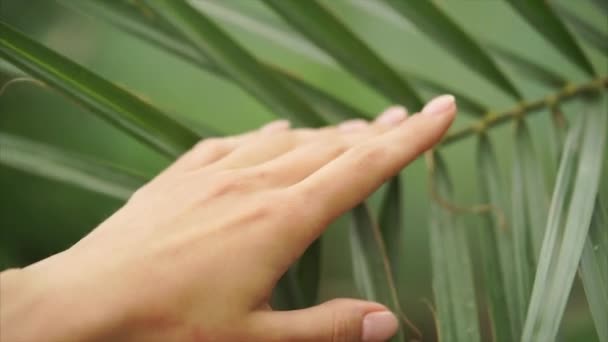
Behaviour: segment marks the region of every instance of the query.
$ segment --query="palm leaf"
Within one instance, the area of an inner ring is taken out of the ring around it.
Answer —
[[[526,216],[526,205],[524,177],[524,167],[517,147],[513,162],[511,184],[511,213],[509,225],[512,236],[514,275],[518,280],[516,290],[516,298],[521,315],[518,323],[523,322],[522,318],[529,299],[532,283],[533,271],[531,267],[532,261],[530,236],[527,234],[530,230]]]
[[[481,45],[440,9],[433,1],[386,0],[391,6],[409,20],[432,39],[449,51],[472,70],[476,72],[496,86],[515,98],[520,99],[521,95],[505,75],[500,70],[487,53],[482,49]]]
[[[605,109],[607,104],[605,96],[593,101],[586,115],[582,115],[570,134],[566,143],[554,192],[545,235],[523,334],[522,341],[554,340],[556,336],[583,250],[587,234],[592,218],[594,203],[598,190],[602,164],[602,159],[597,157],[604,155],[604,147],[608,129],[608,113]],[[570,190],[572,195],[566,198]]]
[[[196,11],[183,1],[163,1],[150,2],[149,4],[181,33],[190,40],[195,47],[206,57],[226,73],[245,90],[265,104],[276,114],[291,118],[294,122],[312,126],[321,126],[326,122],[320,115],[285,86],[283,82],[273,74],[251,54],[240,46],[209,19],[204,15]]]
[[[300,259],[295,267],[297,274],[298,286],[301,290],[302,294],[304,307],[309,307],[317,303],[320,280],[321,270],[320,271],[321,263],[322,239],[316,239],[303,255]]]
[[[359,205],[352,210],[352,220],[350,232],[351,252],[355,279],[355,283],[361,295],[366,299],[379,302],[386,305],[394,312],[400,314],[401,310],[397,295],[385,246],[383,242],[381,233],[379,228],[372,218],[370,210],[365,203]],[[405,329],[401,326],[398,333],[393,340],[400,341],[404,339]]]
[[[172,157],[179,155],[199,139],[197,135],[173,119],[142,100],[77,64],[25,36],[4,23],[0,22],[0,55],[25,71],[38,78],[101,117],[163,153]]]
[[[400,263],[401,235],[403,228],[403,221],[401,213],[403,209],[401,183],[399,176],[395,176],[388,184],[379,212],[380,224],[380,228],[386,249],[386,253],[390,262],[394,278],[397,274]]]
[[[534,28],[551,44],[569,60],[590,76],[595,74],[593,67],[574,38],[554,12],[548,1],[542,0],[508,0],[507,2]]]
[[[535,152],[529,130],[524,120],[516,121],[515,138],[514,168],[519,169],[515,171],[521,176],[524,198],[517,199],[524,205],[526,218],[525,222],[528,227],[529,234],[528,239],[532,264],[536,264],[542,242],[548,209],[548,199],[545,195],[548,193],[544,183],[544,178],[542,172],[542,166]]]
[[[607,2],[604,0],[591,0],[596,6],[599,10],[604,11],[602,12],[606,15],[608,15],[608,2]]]
[[[499,182],[498,169],[491,144],[486,135],[479,135],[477,156],[480,173],[480,185],[482,201],[494,205],[494,210],[484,215],[484,224],[477,234],[479,238],[478,243],[480,249],[486,290],[488,297],[489,311],[493,336],[496,342],[506,342],[513,341],[518,329],[513,325],[511,312],[516,309],[510,308],[515,302],[509,299],[514,298],[514,286],[510,286],[508,279],[512,279],[510,269],[509,257],[511,256],[507,230],[503,211],[505,207],[495,207],[501,200],[502,187]]]
[[[581,258],[580,270],[580,274],[591,312],[600,341],[604,342],[608,341],[608,306],[608,229],[608,222],[602,201],[599,197],[596,201],[591,223]]]
[[[144,184],[147,179],[145,177],[118,167],[108,163],[102,162],[80,155],[62,150],[47,144],[32,141],[25,138],[5,133],[0,133],[0,164],[29,173],[76,186],[121,200],[127,200],[133,192]]]
[[[489,51],[497,57],[503,60],[514,67],[521,75],[532,80],[534,80],[551,88],[563,88],[568,82],[566,79],[542,65],[529,60],[494,44],[488,44]]]
[[[418,88],[422,88],[433,92],[437,95],[446,94],[452,94],[457,100],[459,113],[465,113],[480,118],[489,112],[486,106],[480,103],[476,100],[470,97],[469,95],[435,82],[410,73],[406,73],[414,86]]]
[[[157,15],[153,16],[147,16],[134,6],[118,1],[88,0],[58,0],[68,6],[86,15],[104,20],[130,34],[170,53],[193,65],[224,79],[231,80],[231,76],[222,70],[203,55],[194,47],[190,45],[186,39],[169,24]],[[290,90],[299,95],[329,122],[335,122],[353,118],[359,118],[370,117],[359,109],[306,82],[295,74],[281,69],[276,66],[265,64],[274,73],[276,77],[281,79]],[[307,113],[294,113],[302,116],[301,121],[306,121]]]
[[[333,57],[346,69],[382,94],[388,99],[398,104],[402,104],[412,109],[416,110],[422,107],[422,101],[413,88],[356,36],[328,10],[315,0],[303,1],[262,0],[284,17],[286,21]]]
[[[480,341],[478,315],[474,289],[472,268],[465,231],[455,215],[436,200],[431,203],[429,232],[430,236],[430,242],[433,289],[437,314],[439,340],[446,341]],[[435,159],[431,174],[435,195],[448,200],[451,198],[452,186],[444,163],[438,155]]]
[[[556,9],[558,13],[572,28],[576,32],[591,45],[606,56],[608,56],[608,35],[604,32],[600,31],[564,7],[556,4]]]

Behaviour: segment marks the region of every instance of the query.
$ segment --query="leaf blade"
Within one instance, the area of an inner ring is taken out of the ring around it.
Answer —
[[[589,107],[587,114],[580,116],[575,129],[570,133],[561,163],[545,235],[529,309],[522,341],[551,340],[555,338],[562,318],[579,262],[581,258],[592,217],[595,199],[598,192],[602,163],[602,159],[596,157],[603,155],[608,131],[608,113],[605,109],[607,100],[606,96],[600,95]],[[571,183],[572,193],[567,204],[566,217],[560,218],[566,204],[564,199],[569,185]],[[581,154],[575,165],[573,156],[577,154]],[[580,147],[575,146],[580,139]],[[572,177],[575,168],[577,173]]]
[[[414,24],[423,32],[449,51],[469,68],[508,94],[517,99],[521,99],[521,95],[512,83],[498,67],[488,54],[482,49],[480,44],[468,34],[454,21],[439,8],[434,2],[429,1],[386,0],[397,11]]]
[[[608,37],[604,32],[600,31],[569,10],[562,6],[556,5],[557,12],[572,28],[576,32],[593,47],[606,56],[608,56]]]
[[[608,220],[599,194],[596,201],[591,223],[581,259],[580,268],[580,274],[591,313],[598,335],[600,341],[604,342],[608,341],[608,325],[604,324],[608,321],[608,229]]]
[[[554,12],[547,1],[539,0],[508,0],[507,2],[514,9],[536,30],[551,44],[576,66],[590,76],[594,76],[595,72],[593,67],[576,41],[561,21]]]
[[[399,269],[399,260],[403,222],[403,219],[401,214],[402,206],[401,182],[398,175],[388,182],[387,189],[380,208],[379,214],[380,222],[379,226],[386,249],[386,253],[390,262],[394,279]]]
[[[362,203],[354,208],[351,212],[352,217],[351,221],[350,236],[351,252],[356,285],[361,295],[366,299],[379,302],[390,308],[397,315],[402,314],[395,288],[386,251],[379,228],[372,218],[370,210],[366,204]],[[401,341],[405,335],[404,325],[400,324],[399,331],[392,340]]]
[[[566,79],[542,65],[529,60],[494,44],[487,44],[490,52],[511,65],[525,77],[529,79],[534,80],[551,88],[563,88],[568,82]]]
[[[489,111],[486,106],[477,101],[466,94],[433,81],[408,73],[407,74],[414,86],[426,89],[430,91],[434,92],[438,95],[445,94],[452,94],[457,100],[459,113],[463,112],[474,116],[480,118],[487,114]]]
[[[185,38],[177,32],[167,23],[158,20],[158,16],[151,18],[145,16],[138,10],[132,6],[116,1],[88,0],[58,0],[63,4],[93,18],[105,21],[119,28],[130,35],[141,39],[193,65],[222,78],[232,81],[231,76],[222,70],[189,44]],[[370,116],[358,108],[346,102],[303,80],[296,75],[273,65],[263,63],[274,72],[276,77],[281,79],[292,91],[300,96],[314,108],[327,122],[335,122],[355,118],[365,118]]]
[[[0,133],[0,164],[35,175],[77,186],[89,190],[104,194],[117,199],[126,200],[133,192],[147,181],[145,177],[128,170],[122,169],[111,164],[99,162],[78,154],[65,151],[58,148],[7,133]]]
[[[0,54],[20,68],[35,76],[40,78],[48,85],[58,90],[112,124],[134,136],[143,142],[170,157],[175,157],[195,143],[199,138],[196,134],[167,115],[108,81],[25,36],[4,23],[0,22]]]
[[[524,204],[527,223],[530,233],[528,238],[530,242],[531,252],[530,256],[534,265],[538,262],[538,256],[542,243],[548,210],[548,198],[545,196],[547,193],[542,172],[542,167],[537,156],[528,127],[523,119],[516,122],[515,137],[515,153],[516,167],[521,169],[517,172],[522,176],[523,194],[522,200]]]
[[[328,10],[315,0],[303,1],[262,0],[284,18],[291,25],[328,53],[346,69],[395,103],[404,105],[412,110],[416,110],[422,107],[422,102],[415,90],[390,67],[375,54],[369,47],[345,26]]]
[[[504,256],[508,255],[507,242],[504,237],[507,228],[500,225],[505,225],[504,220],[498,213],[501,208],[496,207],[498,191],[500,187],[497,183],[497,167],[491,143],[486,135],[479,135],[477,154],[481,183],[480,181],[481,197],[483,202],[492,204],[495,208],[484,215],[484,224],[479,233],[479,246],[482,257],[482,264],[486,290],[488,297],[491,325],[494,338],[496,342],[506,342],[513,341],[517,328],[513,325],[509,299],[513,297],[507,289],[513,289],[506,280],[509,272],[505,265]]]
[[[161,15],[189,40],[194,46],[210,60],[224,71],[246,91],[258,99],[274,112],[289,118],[296,122],[312,126],[321,126],[326,122],[319,114],[284,86],[284,83],[273,74],[252,55],[244,49],[202,13],[196,11],[183,0],[175,1],[162,0],[148,3],[155,11]],[[308,115],[297,115],[293,113],[305,113]]]
[[[439,340],[470,341],[480,341],[478,316],[473,281],[472,268],[466,236],[466,232],[453,214],[435,200],[431,204],[430,224],[429,228],[433,287],[437,309],[437,318],[440,327],[439,331]],[[451,196],[452,188],[448,173],[444,163],[439,155],[435,154],[435,158],[431,176],[436,195],[449,200]]]

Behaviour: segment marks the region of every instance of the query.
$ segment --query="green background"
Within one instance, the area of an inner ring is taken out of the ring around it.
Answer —
[[[179,60],[100,21],[74,12],[51,0],[0,0],[0,17],[46,45],[137,94],[193,126],[209,126],[227,135],[255,128],[272,119],[272,113],[237,87]],[[23,266],[67,248],[107,217],[121,205],[119,201],[68,185],[50,181],[0,165],[0,268]],[[12,85],[0,98],[0,130],[121,164],[151,176],[167,165],[169,161],[51,90],[27,82]],[[304,78],[370,113],[377,113],[390,104],[343,71],[325,54],[300,38],[271,12],[254,0],[205,1],[208,13],[240,42],[261,58],[291,70]],[[395,13],[378,11],[375,0],[325,0],[324,3],[391,64],[401,70],[408,70],[475,95],[476,99],[494,109],[508,109],[514,105],[511,99],[465,68]],[[404,312],[429,336],[433,335],[432,315],[424,299],[432,300],[426,230],[428,201],[426,170],[421,159],[405,170],[405,224],[402,245],[402,266],[398,275],[399,291],[405,294]],[[585,80],[584,76],[553,49],[509,8],[502,1],[482,0],[455,0],[439,2],[468,31],[543,64],[576,82]],[[328,230],[324,247],[322,299],[344,296],[357,296],[351,276],[347,227],[343,219]],[[456,202],[462,204],[478,203],[478,193],[475,160],[475,139],[469,138],[444,149],[455,182]],[[577,280],[564,322],[564,340],[597,340],[580,285]],[[512,143],[511,126],[507,124],[491,132],[505,176],[509,174],[509,161]],[[538,112],[530,121],[536,147],[546,164],[548,115]],[[573,9],[598,27],[608,30],[608,20],[583,1],[574,1]],[[549,93],[548,89],[518,77],[512,77],[527,99],[536,99]],[[238,13],[254,14],[268,25],[281,28],[271,36],[264,36],[264,26],[252,25]],[[475,247],[475,231],[482,228],[476,216],[463,216]],[[587,48],[588,54],[602,75],[607,73],[607,60]],[[454,125],[461,126],[471,121],[462,114]],[[577,106],[566,107],[566,115],[576,115]],[[513,70],[503,66],[512,75]]]

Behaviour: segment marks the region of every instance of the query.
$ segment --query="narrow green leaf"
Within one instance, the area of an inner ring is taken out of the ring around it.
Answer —
[[[171,157],[177,156],[196,142],[199,138],[195,133],[144,101],[64,57],[25,36],[4,23],[0,22],[0,55],[18,67],[38,78],[114,125],[126,131],[142,141]]]
[[[318,88],[309,84],[287,71],[275,67],[274,69],[279,76],[280,74],[284,82],[291,90],[299,95],[319,112],[328,123],[335,123],[346,120],[356,118],[369,118],[370,115],[353,106]]]
[[[142,9],[127,1],[85,0],[57,0],[62,4],[80,13],[95,19],[100,19],[126,32],[186,61],[219,76],[225,76],[225,74],[208,60],[200,56],[199,52],[193,47],[188,45],[186,39],[161,17],[152,12],[143,12]]]
[[[361,295],[366,299],[379,302],[385,305],[398,315],[401,313],[401,310],[391,272],[390,265],[381,233],[379,228],[372,218],[370,210],[366,204],[362,203],[352,210],[352,220],[350,232],[351,252],[355,279],[355,283]],[[393,340],[396,341],[403,341],[405,332],[403,325],[401,325],[398,333]]]
[[[593,67],[576,41],[559,18],[555,14],[548,1],[542,0],[508,0],[507,2],[535,29],[550,43],[568,59],[586,73],[591,76],[595,74]]]
[[[507,256],[508,247],[505,239],[506,229],[503,217],[499,213],[500,208],[494,208],[492,212],[483,215],[484,223],[477,234],[482,263],[489,308],[492,330],[495,342],[507,342],[514,341],[514,329],[511,322],[511,317],[508,302],[508,289],[509,283],[505,280],[510,276],[504,265],[507,260],[501,260],[501,256]],[[492,198],[496,197],[499,187],[496,177],[497,173],[497,167],[491,144],[486,135],[479,135],[477,156],[480,174],[481,197],[484,203],[493,203]]]
[[[290,24],[338,61],[343,67],[395,103],[404,105],[413,110],[417,110],[422,107],[422,101],[411,86],[403,79],[360,39],[339,21],[337,17],[315,0],[301,1],[263,0],[278,13]]]
[[[398,273],[400,263],[401,237],[403,229],[403,221],[402,214],[403,206],[401,190],[401,182],[399,176],[395,176],[388,184],[384,197],[382,201],[379,213],[380,223],[380,228],[385,246],[387,255],[391,265],[392,274],[395,280]]]
[[[478,316],[472,268],[466,236],[466,232],[460,222],[458,217],[436,201],[432,201],[430,215],[430,225],[429,229],[433,288],[437,313],[439,340],[444,341],[480,341]],[[436,154],[432,181],[437,195],[444,199],[451,200],[452,187],[446,167],[440,156]]]
[[[605,13],[605,15],[608,15],[608,2],[604,0],[591,0],[596,6],[597,8]]]
[[[538,82],[552,88],[560,88],[565,86],[568,82],[566,79],[542,65],[529,60],[494,44],[488,44],[487,46],[490,52],[511,65],[523,76],[527,78]]]
[[[608,124],[607,97],[601,96],[591,103],[587,113],[578,117],[578,121],[567,139],[553,196],[546,230],[523,334],[522,341],[549,341],[555,339],[564,312],[592,219],[594,204],[598,191],[603,158],[597,157],[605,155],[605,144],[608,133]]]
[[[515,98],[520,99],[521,96],[515,87],[475,39],[467,33],[453,20],[447,15],[432,1],[386,0],[392,7],[420,29],[424,33],[450,52],[472,70],[476,72],[493,84]]]
[[[551,108],[552,115],[551,116],[551,124],[549,130],[549,144],[550,166],[551,176],[549,177],[552,182],[555,181],[557,171],[560,161],[563,147],[568,128],[568,124],[561,110],[557,105]],[[549,187],[552,188],[553,184]]]
[[[301,288],[300,288],[298,276],[295,268],[291,267],[278,281],[271,298],[271,305],[274,310],[292,310],[301,309],[306,307],[305,302]]]
[[[530,250],[530,256],[534,266],[538,261],[538,256],[542,243],[548,210],[549,202],[541,163],[535,152],[529,130],[523,119],[516,122],[515,135],[514,168],[519,170],[513,171],[521,177],[521,182],[524,198],[518,198],[519,201],[523,200],[521,209],[525,210],[526,222],[529,232],[528,238]]]
[[[600,342],[608,342],[608,298],[608,219],[602,202],[599,196],[596,201],[588,236],[586,240],[581,259],[580,268],[580,274],[591,312],[599,338]]]
[[[219,68],[192,46],[188,42],[183,36],[157,15],[147,16],[137,8],[120,1],[88,0],[58,0],[67,6],[93,18],[98,18],[106,21],[128,33],[170,53],[193,65],[198,67],[219,77],[231,80],[231,76]],[[292,91],[300,96],[329,122],[336,122],[352,118],[364,118],[369,116],[359,109],[306,82],[296,75],[273,65],[266,64],[267,68],[272,69],[276,77],[281,79]],[[303,117],[308,113],[301,113]],[[301,120],[306,122],[306,117]]]
[[[539,328],[533,326],[540,320],[541,310],[544,310],[544,295],[539,288],[544,285],[548,288],[551,280],[551,272],[555,266],[552,264],[558,253],[558,246],[561,235],[560,229],[563,224],[563,213],[565,210],[567,193],[571,189],[574,172],[575,174],[576,153],[579,148],[583,125],[582,115],[569,132],[563,149],[555,186],[553,192],[552,200],[548,217],[546,230],[535,276],[533,291],[531,295],[526,321],[526,329],[525,333],[526,341],[531,341],[533,334],[538,334]]]
[[[269,16],[259,11],[265,9],[254,1],[245,2],[231,1],[201,0],[191,2],[194,7],[220,22],[225,26],[237,27],[242,31],[256,35],[265,40],[284,47],[289,51],[326,66],[331,67],[337,67],[332,58],[312,43],[296,33],[288,27],[274,20],[269,20]]]
[[[320,285],[322,240],[320,238],[315,240],[300,259],[296,267],[298,278],[298,284],[301,289],[305,307],[309,307],[317,304],[319,285]]]
[[[84,156],[21,137],[5,133],[0,133],[0,164],[39,176],[73,185],[125,201],[135,190],[143,185],[147,179],[145,177],[118,167],[108,163],[100,162]]]
[[[531,282],[533,271],[531,267],[532,261],[530,236],[528,235],[529,229],[526,213],[526,205],[524,175],[524,167],[520,150],[516,148],[524,144],[516,141],[513,161],[511,182],[510,186],[511,198],[511,213],[509,225],[513,239],[513,262],[516,276],[518,279],[518,286],[516,289],[516,294],[518,302],[523,310],[519,312],[524,314],[526,304],[528,302],[532,285]]]
[[[606,34],[605,27],[603,32],[594,27],[564,7],[556,4],[556,8],[557,12],[572,28],[576,32],[585,40],[599,51],[608,57],[608,35]]]
[[[277,114],[291,119],[295,122],[313,126],[322,126],[325,122],[321,116],[297,96],[265,66],[259,63],[256,58],[244,49],[203,14],[196,11],[183,0],[175,1],[163,0],[161,1],[150,1],[149,5],[153,8],[194,44],[213,64],[219,67],[245,90],[261,101]]]
[[[414,86],[426,89],[439,95],[444,94],[453,94],[457,100],[459,113],[464,112],[462,113],[470,114],[476,117],[483,117],[488,111],[487,107],[463,93],[457,90],[452,89],[436,82],[408,73],[406,73]]]

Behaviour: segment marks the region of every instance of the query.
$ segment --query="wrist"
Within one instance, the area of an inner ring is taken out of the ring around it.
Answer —
[[[92,341],[103,340],[107,332],[112,331],[119,326],[121,321],[118,308],[109,302],[104,303],[96,298],[96,294],[86,287],[86,279],[82,283],[67,270],[61,270],[69,265],[55,265],[54,259],[60,256],[56,256],[22,269],[11,269],[0,273],[0,326],[0,341],[13,341],[17,342],[42,341],[54,342],[75,341]]]

